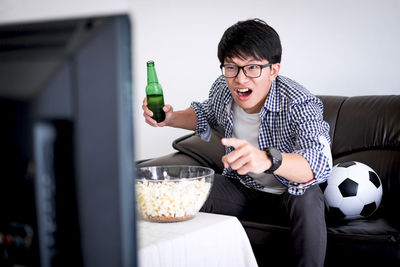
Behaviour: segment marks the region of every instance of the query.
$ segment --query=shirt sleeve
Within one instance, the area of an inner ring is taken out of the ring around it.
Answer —
[[[198,119],[197,127],[196,127],[195,131],[201,138],[203,140],[208,142],[211,137],[211,128],[217,126],[216,111],[218,109],[218,105],[221,105],[221,100],[219,94],[219,88],[221,84],[221,77],[219,77],[213,84],[210,91],[208,99],[201,103],[193,101],[190,106],[194,111]]]
[[[201,138],[203,140],[209,142],[211,137],[211,127],[207,120],[208,115],[209,111],[208,113],[209,100],[207,100],[201,103],[199,102],[193,102],[191,103],[191,107],[194,111],[198,119],[197,125],[195,131]]]
[[[330,146],[329,128],[329,124],[323,120],[323,103],[317,98],[312,98],[293,105],[291,111],[291,117],[293,130],[296,134],[296,149],[294,152],[303,156],[309,163],[314,174],[314,179],[305,184],[299,184],[297,187],[305,189],[315,184],[324,182],[328,177],[332,169],[332,158]]]

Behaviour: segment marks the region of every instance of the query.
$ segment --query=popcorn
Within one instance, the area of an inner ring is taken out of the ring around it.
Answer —
[[[178,221],[187,219],[193,216],[198,212],[208,196],[209,191],[211,187],[211,183],[204,178],[196,179],[163,180],[157,181],[139,180],[136,185],[136,190],[139,213],[145,218],[158,221]]]

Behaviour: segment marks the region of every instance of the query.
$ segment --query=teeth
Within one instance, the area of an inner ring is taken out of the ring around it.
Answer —
[[[248,88],[244,88],[242,89],[237,89],[238,92],[243,93],[249,91],[249,89]]]

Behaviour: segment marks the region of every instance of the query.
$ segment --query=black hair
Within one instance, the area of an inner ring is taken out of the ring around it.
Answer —
[[[222,64],[226,58],[231,58],[238,57],[242,59],[246,57],[250,56],[257,60],[267,59],[269,63],[280,63],[281,59],[282,49],[280,39],[278,34],[274,29],[261,19],[251,19],[244,21],[240,21],[228,28],[224,33],[218,45],[218,57],[221,64]]]

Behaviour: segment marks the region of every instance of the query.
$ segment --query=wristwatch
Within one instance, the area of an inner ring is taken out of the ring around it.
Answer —
[[[272,163],[272,165],[269,169],[264,172],[270,174],[272,173],[277,169],[279,168],[282,162],[282,156],[280,152],[276,148],[272,147],[267,147],[265,150],[267,155],[270,159]]]

